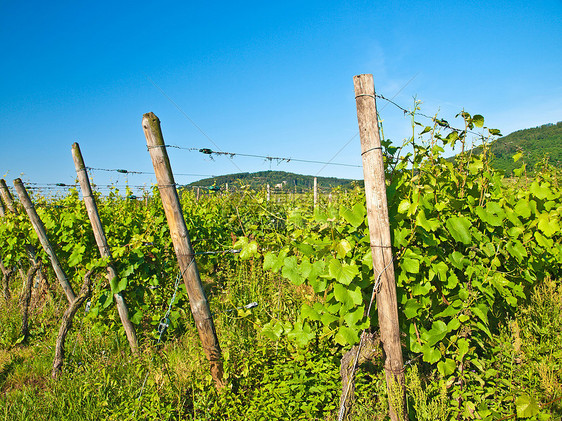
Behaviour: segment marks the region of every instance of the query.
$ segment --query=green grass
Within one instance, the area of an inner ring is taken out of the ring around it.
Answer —
[[[58,328],[56,320],[62,309],[47,301],[33,313],[30,338],[27,344],[14,345],[18,338],[20,321],[16,298],[0,307],[0,420],[168,420],[182,419],[205,420],[262,420],[279,419],[336,420],[340,390],[339,367],[340,351],[331,344],[320,341],[301,351],[285,339],[274,343],[260,335],[261,326],[271,318],[288,319],[294,317],[299,306],[310,293],[306,288],[289,285],[277,275],[262,272],[260,264],[250,261],[204,276],[215,315],[217,329],[224,355],[228,387],[219,393],[214,389],[194,326],[187,322],[181,334],[167,336],[158,348],[147,332],[141,335],[143,354],[135,358],[131,356],[124,338],[118,333],[103,333],[94,329],[91,321],[79,312],[67,341],[67,352],[62,375],[56,381],[50,378],[54,342]],[[471,367],[464,381],[461,404],[458,409],[458,387],[444,382],[434,369],[422,364],[409,366],[407,372],[408,409],[412,419],[427,420],[450,419],[451,414],[461,412],[461,419],[496,419],[516,413],[515,399],[522,395],[533,396],[541,410],[534,419],[561,419],[562,401],[550,402],[562,396],[562,287],[554,281],[547,280],[536,288],[528,305],[522,307],[517,317],[505,322],[498,337],[494,337],[488,345],[494,347],[495,359],[480,362],[498,372],[487,379]],[[357,377],[356,399],[350,419],[386,419],[387,398],[382,361],[378,360],[360,370]],[[225,311],[256,300],[260,306],[250,311]]]

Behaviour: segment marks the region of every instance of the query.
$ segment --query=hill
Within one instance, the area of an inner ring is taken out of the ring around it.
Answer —
[[[536,164],[546,157],[549,159],[549,163],[559,168],[562,167],[562,121],[555,124],[551,123],[533,128],[525,129],[514,132],[506,136],[499,138],[490,145],[493,156],[492,164],[495,168],[503,170],[508,175],[512,173],[514,169],[520,167],[523,163],[527,164],[527,168],[532,170]],[[512,158],[519,150],[523,155],[519,161],[514,162]],[[472,152],[479,153],[482,148],[475,148]]]
[[[300,192],[309,190],[313,188],[314,176],[310,175],[304,175],[281,171],[270,171],[272,170],[252,173],[238,173],[213,177],[200,180],[189,184],[189,186],[209,187],[214,185],[223,189],[228,182],[230,188],[242,185],[248,185],[254,189],[260,189],[269,184],[273,189],[276,185],[278,189],[280,189]],[[356,180],[331,177],[317,177],[319,188],[330,188],[337,187],[350,188]]]

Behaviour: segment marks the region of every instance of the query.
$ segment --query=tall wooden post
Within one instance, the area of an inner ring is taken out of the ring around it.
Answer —
[[[267,184],[267,200],[269,203],[270,199],[270,186],[271,185]]]
[[[0,217],[4,217],[5,215],[5,209],[2,201],[0,198]]]
[[[113,260],[99,215],[96,202],[93,195],[88,175],[78,143],[72,144],[72,154],[78,178],[81,188],[88,215],[93,229],[95,239],[102,258],[109,258],[110,262],[107,268],[107,273],[108,281],[116,283],[117,277],[117,273],[113,264]],[[128,309],[121,293],[115,293],[114,298],[131,350],[134,354],[138,354],[138,343],[134,327],[129,318]]]
[[[8,210],[13,213],[16,214],[18,213],[14,202],[10,192],[4,179],[0,179],[0,193],[5,204]]]
[[[314,191],[313,195],[314,199],[314,208],[318,207],[317,206],[318,194],[318,188],[317,177],[314,177]]]
[[[20,178],[13,181],[14,183],[15,189],[37,235],[38,235],[40,242],[48,256],[58,280],[62,287],[69,302],[72,303],[76,297],[69,282],[47,237],[45,229],[41,219],[38,215]]]
[[[373,77],[369,74],[354,76],[354,85],[361,145],[368,221],[375,279],[380,276],[380,288],[376,296],[381,339],[386,360],[384,365],[389,396],[401,393],[396,399],[389,399],[389,402],[404,402],[405,398],[404,387],[405,383],[399,325],[396,290],[386,192],[386,185],[382,151],[379,132]],[[397,408],[390,404],[390,416],[393,421],[405,419],[404,406]]]
[[[174,247],[189,298],[190,307],[197,327],[204,351],[210,363],[212,376],[218,389],[223,387],[223,367],[221,351],[209,305],[202,286],[194,254],[182,212],[168,155],[166,150],[159,119],[152,112],[143,115],[142,125],[155,172],[162,201]]]
[[[4,179],[0,179],[0,194],[8,210],[13,214],[18,215],[18,211],[12,196],[10,192]],[[29,261],[31,266],[37,266],[39,262],[36,256],[36,250],[32,245],[28,244],[25,246]],[[24,286],[27,278],[20,264],[18,270],[22,279],[23,286]],[[41,279],[47,284],[47,279],[40,266],[37,272],[38,272]]]

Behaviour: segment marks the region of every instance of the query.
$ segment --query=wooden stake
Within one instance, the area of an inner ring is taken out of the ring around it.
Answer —
[[[375,279],[380,276],[381,286],[376,296],[381,339],[385,356],[385,372],[389,396],[401,393],[402,402],[405,402],[404,384],[405,384],[397,305],[396,290],[386,192],[386,185],[382,151],[381,147],[377,114],[373,78],[370,74],[354,76],[354,85],[362,153],[368,221]],[[390,408],[391,421],[405,420],[404,405],[400,408],[394,408],[391,403]],[[395,399],[389,399],[389,402],[400,400],[400,396]]]
[[[0,217],[4,217],[6,213],[5,214],[5,210],[2,200],[0,200]]]
[[[316,209],[317,205],[318,193],[318,188],[317,177],[314,177],[314,206]]]
[[[19,178],[14,181],[15,189],[37,235],[43,248],[48,255],[55,273],[69,302],[73,302],[76,297],[68,280],[49,241],[42,221],[38,215],[22,182]]]
[[[15,206],[15,204],[11,194],[4,179],[0,179],[0,193],[5,204],[9,211],[15,214],[19,214]]]
[[[267,184],[267,200],[269,203],[270,199],[270,186],[271,185]]]
[[[202,286],[194,254],[179,202],[169,158],[165,147],[159,119],[152,112],[143,115],[142,125],[158,183],[163,205],[170,231],[179,266],[182,274],[188,295],[191,309],[205,353],[211,365],[211,374],[218,389],[224,387],[222,356],[209,305]]]
[[[72,144],[72,155],[87,211],[93,230],[96,242],[102,258],[109,258],[110,262],[107,267],[107,276],[110,283],[116,284],[117,280],[117,273],[113,264],[113,260],[99,215],[96,202],[93,195],[88,175],[78,143]],[[115,293],[114,297],[120,318],[124,328],[133,355],[138,353],[138,343],[134,327],[129,318],[128,309],[121,293]]]
[[[10,192],[4,179],[0,179],[0,193],[9,211],[17,216],[19,214],[16,205]],[[39,264],[39,262],[36,256],[36,251],[34,247],[30,244],[26,244],[25,248],[27,253],[30,264],[30,266],[35,266]],[[20,263],[18,268],[22,281],[22,286],[25,287],[26,277]],[[39,268],[38,271],[40,277],[46,285],[48,284],[47,277],[43,272],[41,268]]]

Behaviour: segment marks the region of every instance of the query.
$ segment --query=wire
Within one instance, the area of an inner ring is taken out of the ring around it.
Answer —
[[[218,150],[222,149],[214,142],[212,138],[208,135],[181,109],[177,103],[172,100],[172,98],[167,95],[149,76],[145,74],[145,75],[150,82],[155,87],[175,106],[188,120],[199,132],[201,132]],[[233,165],[240,171],[243,172],[243,170],[232,160]]]
[[[313,160],[301,159],[297,158],[285,157],[278,157],[262,155],[249,154],[232,152],[216,151],[206,148],[199,149],[197,148],[191,148],[183,147],[176,145],[165,145],[165,147],[169,147],[174,148],[192,151],[197,151],[210,156],[215,155],[225,155],[231,157],[238,156],[256,158],[264,159],[270,161],[287,162],[287,163],[292,161],[297,162],[331,165],[361,168],[361,165],[342,163],[337,163]]]
[[[134,171],[123,169],[112,169],[100,168],[86,167],[86,169],[92,171],[96,171],[115,172],[125,174],[138,174],[151,175],[155,175],[155,172],[141,171]],[[215,175],[204,174],[186,173],[174,173],[174,176],[182,176],[205,177],[215,177]]]

